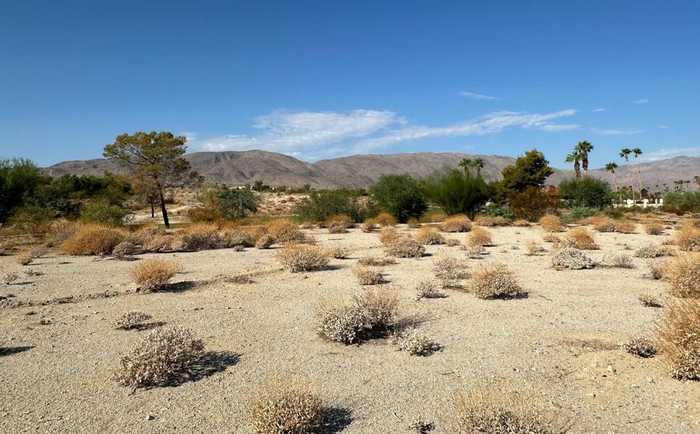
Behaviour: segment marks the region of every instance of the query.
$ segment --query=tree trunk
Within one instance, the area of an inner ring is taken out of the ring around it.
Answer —
[[[589,174],[589,164],[587,156],[585,156],[582,161],[582,164],[585,175],[588,176]]]
[[[155,201],[152,197],[149,201],[150,205],[151,213],[151,217],[152,219],[155,218]]]
[[[581,176],[580,165],[579,161],[575,161],[574,165],[575,173],[576,178],[580,178]]]
[[[159,197],[161,210],[165,227],[169,229],[170,228],[170,224],[168,216],[162,187],[159,187],[158,192],[159,190]]]

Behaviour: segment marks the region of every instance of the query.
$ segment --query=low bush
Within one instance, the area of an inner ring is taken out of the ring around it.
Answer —
[[[566,237],[568,241],[569,239],[571,245],[578,249],[583,250],[596,250],[600,248],[595,242],[591,234],[583,227],[578,227],[572,229],[567,232]]]
[[[223,230],[218,234],[220,247],[232,248],[241,247],[254,247],[258,239],[266,235],[271,238],[271,235],[265,233],[263,228],[236,228],[228,230]],[[216,235],[212,238],[216,240]]]
[[[454,288],[458,287],[461,280],[468,277],[468,273],[466,270],[466,265],[456,258],[444,256],[446,257],[439,257],[433,261],[433,272],[436,278],[440,280],[443,288]]]
[[[476,245],[468,245],[463,247],[466,252],[467,256],[472,259],[480,259],[482,254],[486,251],[483,245],[479,244],[474,244]]]
[[[112,257],[122,260],[130,258],[134,255],[138,253],[139,251],[138,247],[132,242],[128,240],[125,240],[115,246],[112,252]]]
[[[253,432],[260,434],[310,434],[320,432],[324,416],[322,400],[307,382],[298,378],[287,377],[271,377],[254,390],[247,402],[248,416],[250,426]]]
[[[529,256],[535,256],[544,251],[544,249],[537,241],[533,240],[529,240],[526,244],[526,254]]]
[[[417,242],[423,245],[438,245],[445,244],[445,239],[438,229],[433,227],[424,227],[419,229],[415,236]]]
[[[530,224],[527,220],[523,219],[518,219],[514,221],[513,220],[512,226],[519,227],[529,227],[530,225]]]
[[[146,324],[146,322],[152,319],[151,315],[142,312],[136,311],[131,311],[124,314],[118,318],[115,322],[115,328],[125,330],[131,330],[141,328]]]
[[[507,226],[511,225],[511,220],[501,216],[479,215],[475,218],[474,223],[480,226],[486,227]]]
[[[560,232],[563,230],[560,218],[557,216],[552,214],[543,216],[539,219],[539,223],[542,228],[543,229],[548,232]]]
[[[413,239],[404,237],[401,237],[396,240],[385,247],[385,253],[390,256],[401,258],[421,258],[425,253],[425,247],[423,246]]]
[[[500,299],[521,298],[527,296],[527,292],[523,290],[517,282],[513,273],[503,264],[492,264],[482,266],[474,270],[471,276],[471,290],[476,297],[483,299]]]
[[[666,262],[666,266],[663,272],[663,276],[670,284],[672,295],[683,298],[700,298],[700,257],[694,254],[684,254]]]
[[[329,259],[325,251],[321,247],[306,245],[290,245],[278,251],[277,257],[284,268],[288,271],[294,273],[298,272],[317,271],[326,268],[329,262]]]
[[[385,246],[393,243],[399,239],[400,237],[396,229],[392,227],[385,227],[380,231],[379,238],[380,242]]]
[[[407,226],[410,228],[417,228],[421,227],[421,224],[419,220],[415,218],[409,218],[407,222]]]
[[[283,220],[275,220],[269,223],[266,228],[268,234],[274,238],[279,243],[284,243],[304,241],[305,237],[297,225],[290,221],[281,219]]]
[[[180,236],[182,244],[182,249],[186,251],[197,251],[221,248],[224,244],[217,225],[204,223],[196,223],[188,227],[181,232]]]
[[[566,223],[581,223],[586,221],[593,217],[599,210],[595,208],[583,207],[574,207],[567,213],[562,216],[562,220]]]
[[[396,259],[391,257],[381,257],[368,256],[359,258],[358,263],[362,265],[369,266],[381,266],[392,265],[397,263]]]
[[[65,241],[76,233],[80,227],[79,223],[74,221],[63,219],[53,220],[49,226],[48,232],[46,238],[46,243],[48,247],[52,247],[61,245]]]
[[[258,249],[269,249],[275,242],[275,240],[271,235],[265,234],[260,237],[259,237],[255,243],[255,247]]]
[[[331,258],[338,259],[346,259],[349,255],[350,253],[348,249],[340,246],[334,246],[336,247],[331,247],[326,249],[326,255]]]
[[[580,250],[568,247],[560,250],[552,255],[552,264],[554,268],[558,270],[567,269],[576,270],[593,268],[595,264],[592,259],[587,256]]]
[[[685,380],[700,380],[700,332],[700,300],[679,299],[672,302],[665,307],[663,317],[658,326],[656,341],[659,349],[669,367],[674,378]]]
[[[644,225],[645,232],[650,235],[663,235],[664,231],[664,227],[662,224],[656,223],[648,223]]]
[[[456,232],[468,232],[471,230],[472,224],[468,217],[464,215],[454,215],[449,217],[448,217],[441,223],[440,227],[442,231],[447,232],[455,233]]]
[[[441,349],[441,345],[436,342],[432,339],[414,329],[399,335],[396,340],[399,350],[407,352],[411,355],[420,356],[428,356]]]
[[[469,247],[479,246],[483,247],[493,245],[492,237],[491,233],[487,230],[483,228],[479,227],[474,227],[470,234],[467,236],[466,243]]]
[[[382,227],[392,226],[396,225],[397,221],[394,216],[386,212],[382,212],[373,218],[374,223]],[[411,218],[415,220],[415,217]]]
[[[656,356],[657,350],[654,344],[650,339],[642,337],[635,337],[629,341],[624,344],[623,347],[627,353],[643,358],[650,358]]]
[[[606,266],[616,268],[621,268],[628,269],[635,268],[634,262],[631,256],[624,254],[615,253],[611,254],[606,254],[603,258],[603,262]]]
[[[650,277],[655,280],[659,280],[663,278],[663,276],[666,266],[666,261],[652,261],[654,260],[648,262],[649,271],[650,273]]]
[[[656,297],[650,294],[642,294],[640,295],[639,295],[638,299],[643,306],[648,307],[658,308],[663,307],[663,305],[660,300]]]
[[[154,330],[135,346],[130,353],[122,357],[120,361],[120,369],[115,378],[120,384],[134,388],[160,386],[167,385],[186,373],[192,364],[202,357],[204,349],[204,345],[201,340],[195,338],[190,330],[172,326]]]
[[[619,221],[615,222],[615,231],[619,233],[626,234],[631,234],[636,233],[636,224],[632,222],[626,221]]]
[[[26,250],[21,252],[17,255],[15,259],[17,263],[18,264],[24,266],[30,265],[35,257],[32,254],[31,250]]]
[[[331,232],[331,227],[335,227],[335,230],[347,229],[353,227],[354,223],[351,217],[347,215],[341,214],[337,214],[329,217],[325,220],[324,224]]]
[[[635,252],[635,256],[641,258],[654,258],[666,256],[669,256],[671,252],[664,246],[658,246],[651,244],[640,248]]]
[[[673,242],[678,246],[680,250],[685,251],[692,252],[696,252],[700,251],[700,229],[687,225],[685,225],[673,235]]]
[[[599,217],[597,216],[590,219],[590,222],[596,231],[605,233],[612,232],[616,231],[616,225],[614,220],[606,216],[601,216]]]
[[[70,255],[108,255],[112,253],[114,247],[126,239],[128,234],[123,230],[107,226],[92,224],[85,224],[80,226],[78,230],[61,244],[60,249],[64,252]]]
[[[423,280],[418,283],[416,287],[416,299],[419,300],[423,298],[444,298],[445,294],[438,290],[438,286],[431,280]]]
[[[363,222],[360,226],[361,231],[365,233],[370,233],[374,231],[377,227],[377,225],[374,219],[367,219],[367,220]]]
[[[139,289],[145,292],[152,292],[160,290],[167,286],[172,278],[176,275],[180,268],[179,264],[172,261],[157,259],[147,259],[140,261],[131,268],[130,273],[133,281],[138,285]]]
[[[382,284],[386,282],[381,272],[372,269],[362,265],[358,265],[353,268],[352,272],[360,285],[377,285]]]

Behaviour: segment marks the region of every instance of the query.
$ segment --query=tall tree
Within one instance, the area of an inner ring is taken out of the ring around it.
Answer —
[[[589,154],[594,148],[592,144],[587,141],[581,141],[576,145],[575,149],[579,155],[581,160],[582,167],[585,174],[588,175],[589,173]]]
[[[616,170],[619,166],[614,162],[610,162],[606,164],[605,169],[607,171],[611,173],[613,177],[613,182],[615,187],[615,191],[619,193],[619,190],[617,185],[616,176]],[[621,194],[619,198],[619,199],[621,203]]]
[[[470,168],[472,167],[473,161],[471,158],[465,158],[461,159],[458,165],[460,167],[464,170],[465,174],[469,174],[470,172]]]
[[[176,136],[169,132],[154,132],[139,132],[132,134],[122,134],[117,137],[114,143],[106,145],[103,153],[104,157],[123,165],[130,172],[133,177],[145,179],[147,184],[152,187],[157,194],[163,218],[164,225],[169,229],[170,225],[166,204],[164,192],[166,188],[183,182],[196,176],[190,170],[189,162],[182,158],[186,151],[186,137]]]
[[[624,158],[625,162],[629,163],[629,158],[632,153],[632,150],[628,148],[622,148],[619,153],[620,158]],[[634,195],[634,189],[632,189],[632,198],[633,202],[635,198]]]
[[[638,186],[640,193],[640,200],[641,198],[641,191],[643,187],[642,184],[641,175],[641,171],[639,165],[635,165],[637,166],[636,174],[637,173],[638,182]],[[631,150],[631,151],[635,160],[644,152],[639,148],[637,147]]]
[[[581,174],[580,158],[580,154],[575,150],[574,152],[569,153],[566,157],[566,162],[572,162],[574,163],[574,167],[575,173],[576,178],[580,178]]]
[[[502,171],[503,180],[499,181],[508,192],[522,192],[528,187],[535,187],[539,188],[543,186],[547,178],[554,172],[542,152],[534,149],[526,152],[523,156],[518,157],[514,165],[507,166]]]

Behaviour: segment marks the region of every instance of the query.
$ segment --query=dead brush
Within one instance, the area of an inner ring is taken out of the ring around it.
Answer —
[[[555,215],[549,214],[540,218],[538,222],[544,231],[548,232],[560,232],[563,230],[560,218]]]
[[[469,247],[480,246],[484,247],[493,245],[493,241],[491,233],[487,230],[483,228],[479,227],[474,227],[471,232],[466,238],[466,245]]]
[[[447,295],[440,291],[434,281],[430,280],[424,280],[419,282],[416,286],[416,301],[424,298],[445,298]]]
[[[664,272],[666,268],[666,261],[657,261],[651,260],[647,262],[649,272],[649,276],[654,280],[659,280],[663,278]]]
[[[534,256],[539,255],[539,254],[544,252],[545,250],[537,241],[533,240],[529,240],[526,244],[526,255],[530,256]]]
[[[646,307],[659,308],[663,307],[662,303],[658,298],[653,295],[649,294],[642,294],[640,295],[639,295],[638,299],[642,305]]]
[[[360,285],[377,285],[381,284],[386,283],[383,274],[379,271],[360,265],[356,265],[358,266],[353,267],[352,271],[357,280]]]
[[[561,242],[561,238],[559,236],[552,234],[547,234],[542,237],[543,241],[549,243],[558,244]]]
[[[390,257],[384,257],[366,256],[358,259],[358,263],[365,266],[382,266],[393,265],[397,263],[397,259]]]
[[[398,232],[395,228],[391,227],[385,227],[380,231],[379,236],[379,240],[384,246],[388,246],[388,245],[393,243],[398,240],[400,236]]]
[[[522,298],[527,297],[527,291],[523,290],[517,282],[513,273],[508,269],[506,265],[497,263],[484,265],[474,270],[471,276],[471,291],[477,298],[486,299],[505,299]]]
[[[666,261],[666,266],[663,272],[663,277],[669,282],[671,294],[676,297],[687,298],[700,298],[700,255],[694,254],[685,254]]]
[[[182,245],[182,249],[186,251],[198,251],[222,248],[224,243],[220,234],[220,229],[216,224],[202,223],[197,223],[189,226],[179,233]]]
[[[124,230],[118,229],[112,227],[93,224],[82,224],[75,233],[61,244],[60,249],[64,252],[70,255],[107,255],[111,254],[115,246],[126,239],[128,235]]]
[[[48,247],[53,247],[58,246],[73,235],[80,228],[80,224],[77,222],[65,219],[59,219],[54,221],[49,225],[49,229],[47,234],[46,243]]]
[[[203,356],[204,346],[201,340],[195,338],[190,330],[178,327],[172,326],[171,327],[159,328],[151,332],[126,355],[121,358],[119,371],[115,374],[115,379],[122,385],[131,387],[134,389],[142,387],[164,386],[169,384],[186,373],[193,364]]]
[[[456,247],[461,245],[460,241],[456,239],[451,238],[447,238],[449,239],[446,239],[445,244],[449,247]]]
[[[297,377],[285,375],[269,377],[252,392],[246,402],[249,425],[253,432],[259,434],[308,434],[321,432],[324,416],[324,409],[323,402],[308,381]]]
[[[474,223],[477,225],[484,227],[507,226],[511,225],[511,221],[503,216],[496,216],[480,215],[475,218]]]
[[[425,253],[425,247],[421,245],[413,239],[405,237],[401,237],[396,240],[385,247],[385,253],[389,256],[400,258],[421,258]]]
[[[685,380],[700,380],[700,322],[700,300],[694,299],[677,299],[667,304],[664,310],[664,315],[657,327],[656,341],[660,353],[664,355],[665,362],[669,367],[674,378]]]
[[[347,229],[354,227],[354,222],[350,216],[343,214],[337,214],[329,217],[325,220],[324,224],[328,229],[330,233],[343,233],[347,232]],[[337,231],[341,232],[333,232],[332,230]],[[333,229],[330,228],[333,227]]]
[[[648,223],[644,225],[645,232],[650,235],[663,235],[664,231],[664,227],[662,224],[658,223]]]
[[[374,222],[378,225],[382,227],[386,227],[393,226],[397,224],[397,222],[396,218],[392,215],[386,212],[383,212],[374,217]]]
[[[423,245],[438,245],[445,244],[445,240],[444,236],[440,233],[438,229],[433,227],[424,227],[419,229],[415,237],[417,242]]]
[[[413,229],[422,227],[421,226],[421,224],[419,220],[414,217],[410,218],[409,218],[407,222],[407,227]]]
[[[596,243],[594,239],[587,229],[583,227],[578,227],[568,231],[566,235],[566,239],[572,243],[574,247],[580,250],[596,250],[600,248]]]
[[[374,219],[366,219],[360,226],[361,231],[365,233],[370,233],[377,229],[377,225]]]
[[[169,283],[172,278],[179,272],[181,268],[179,264],[172,261],[157,259],[146,259],[139,262],[132,267],[130,271],[132,279],[142,292],[154,292],[164,289]]]
[[[437,258],[433,262],[433,272],[436,278],[440,281],[443,288],[459,288],[461,279],[465,279],[469,276],[466,265],[457,258],[446,256]]]
[[[580,250],[573,248],[564,248],[552,254],[552,267],[558,270],[569,269],[574,270],[589,269],[594,268],[595,262]]]
[[[464,215],[455,215],[447,217],[441,224],[440,227],[442,231],[447,232],[467,232],[471,230],[472,224],[468,217]]]
[[[636,356],[642,358],[650,358],[655,356],[657,352],[656,348],[653,341],[647,338],[643,337],[635,337],[623,345],[624,350],[628,353]]]
[[[631,256],[625,254],[615,253],[611,253],[604,255],[602,262],[604,266],[612,268],[617,268],[630,269],[635,268],[634,262]]]
[[[527,220],[523,219],[515,219],[517,220],[513,221],[512,226],[519,227],[530,227],[530,223]]]
[[[133,259],[133,256],[139,253],[139,249],[132,241],[126,240],[115,246],[112,252],[112,256],[116,259],[121,260],[128,260]]]
[[[666,256],[670,256],[672,252],[665,246],[658,246],[651,244],[640,248],[635,252],[635,256],[641,258],[654,258]]]
[[[26,250],[20,253],[15,257],[17,264],[24,266],[30,265],[32,262],[34,258],[30,250]]]
[[[267,233],[275,239],[279,243],[285,243],[300,242],[305,240],[304,234],[295,223],[281,218],[280,220],[275,220],[266,225]]]
[[[672,240],[678,247],[681,251],[694,252],[700,251],[700,229],[693,226],[685,225],[678,230],[673,236]]]
[[[121,316],[116,320],[114,325],[116,329],[129,330],[137,329],[142,328],[152,319],[151,315],[142,312],[136,311],[129,311]]]
[[[395,339],[395,341],[400,351],[404,351],[411,355],[426,357],[441,349],[441,345],[429,337],[414,329],[409,330],[399,333]]]
[[[317,246],[298,244],[291,244],[278,251],[277,258],[286,270],[293,273],[301,272],[316,271],[321,270],[327,267],[329,262],[329,258],[325,250]]]
[[[332,247],[326,248],[326,255],[331,258],[338,259],[346,259],[350,255],[350,251],[346,248],[341,246],[336,246]]]
[[[471,259],[481,259],[483,254],[487,251],[486,250],[483,245],[479,244],[468,246],[470,245],[464,246],[463,245],[463,250],[467,251],[466,252],[467,257]]]
[[[628,221],[616,221],[615,224],[615,232],[617,232],[623,234],[632,234],[636,233],[636,224],[632,222]]]
[[[594,216],[589,219],[590,223],[596,231],[604,233],[614,232],[616,228],[614,220],[608,217]]]
[[[268,249],[274,245],[275,241],[274,237],[268,234],[264,234],[259,237],[255,243],[255,247],[258,249]]]

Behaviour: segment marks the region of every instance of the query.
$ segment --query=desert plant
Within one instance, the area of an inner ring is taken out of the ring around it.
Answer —
[[[421,258],[425,253],[425,247],[421,245],[416,241],[410,238],[401,237],[396,240],[385,247],[385,251],[387,255],[402,258]]]
[[[418,283],[416,287],[416,299],[419,300],[423,298],[444,298],[445,294],[438,290],[438,286],[431,280],[423,280]]]
[[[216,202],[218,211],[225,219],[240,219],[246,217],[248,214],[257,212],[257,206],[258,200],[254,192],[248,189],[234,189],[223,187],[218,193]]]
[[[213,224],[201,223],[197,223],[186,228],[181,234],[182,249],[186,251],[198,251],[212,249],[216,249],[222,246],[223,242],[220,234],[219,227]]]
[[[193,363],[202,357],[204,349],[202,341],[195,338],[190,330],[178,327],[172,326],[157,329],[151,332],[131,350],[132,351],[120,359],[120,370],[115,377],[120,384],[134,388],[167,385],[185,373]]]
[[[346,226],[340,223],[338,223],[334,222],[327,226],[328,232],[331,234],[339,234],[346,233],[348,232]]]
[[[444,173],[440,173],[423,180],[423,187],[427,197],[433,202],[437,204],[448,214],[465,214],[473,217],[480,207],[486,203],[489,198],[489,187],[481,176],[474,176],[467,172],[457,169],[453,169]]]
[[[258,249],[268,249],[275,243],[275,239],[270,235],[269,234],[265,234],[261,236],[260,236],[256,242],[255,243],[255,247]]]
[[[112,227],[93,224],[84,224],[70,237],[61,244],[61,250],[70,255],[107,255],[111,254],[115,246],[116,246],[127,238],[126,232]]]
[[[437,258],[433,262],[433,271],[436,278],[440,280],[443,288],[454,288],[459,286],[460,280],[467,278],[468,274],[466,270],[466,265],[456,258],[445,256]]]
[[[507,226],[511,225],[511,221],[503,216],[479,215],[475,218],[474,223],[477,225],[485,227]]]
[[[303,220],[317,222],[323,222],[333,215],[346,215],[356,222],[360,222],[376,213],[376,205],[370,201],[364,200],[359,192],[347,189],[333,189],[327,190],[313,191],[295,207],[294,212]]]
[[[382,227],[392,226],[396,225],[397,221],[395,217],[391,214],[387,212],[381,212],[373,218],[374,223]],[[412,218],[415,219],[415,217]]]
[[[479,227],[474,227],[469,235],[467,236],[466,241],[467,246],[473,247],[474,246],[490,246],[493,242],[491,233],[487,230],[483,228]]]
[[[83,206],[80,213],[80,217],[82,221],[113,226],[119,226],[123,225],[131,214],[131,211],[123,206],[114,205],[102,200],[97,200],[93,201],[90,201]]]
[[[16,281],[18,280],[19,276],[19,274],[15,272],[7,272],[2,275],[1,280],[3,284],[7,285],[11,285]]]
[[[212,239],[214,241],[218,238],[219,239],[218,243],[220,247],[234,248],[237,247],[254,247],[258,239],[266,235],[271,236],[265,232],[265,228],[257,228],[246,228],[244,229],[238,228],[231,230],[224,230],[213,236]],[[211,244],[216,246],[215,242]]]
[[[682,227],[674,234],[673,241],[682,251],[695,252],[700,251],[700,229],[690,226],[686,225]]]
[[[322,248],[315,246],[294,244],[285,247],[278,252],[277,257],[280,262],[285,269],[293,273],[299,272],[316,271],[321,270],[327,267],[329,259],[326,253]]]
[[[421,224],[419,220],[415,218],[409,218],[407,222],[407,226],[410,228],[417,228],[421,227]]]
[[[544,251],[544,249],[537,241],[533,240],[529,240],[526,244],[526,254],[529,256],[535,256]]]
[[[671,294],[677,297],[686,298],[700,298],[700,257],[694,254],[685,254],[674,258],[666,262],[666,266],[663,272],[663,277],[669,282],[671,289]]]
[[[665,362],[669,365],[673,378],[688,380],[700,380],[700,332],[700,300],[677,299],[667,305],[664,310],[664,315],[658,326],[656,339],[659,350],[664,355]]]
[[[657,350],[654,344],[650,339],[643,337],[635,337],[629,341],[624,344],[623,347],[627,353],[643,358],[650,358],[657,354]]]
[[[136,329],[144,327],[146,322],[152,319],[151,315],[142,312],[136,311],[129,311],[124,314],[118,318],[115,322],[115,328],[125,330],[129,330]]]
[[[424,227],[419,229],[415,237],[417,242],[423,245],[440,245],[445,243],[445,239],[442,235],[437,228],[431,227]]]
[[[560,218],[555,215],[549,214],[543,216],[539,219],[539,223],[542,228],[543,229],[548,232],[558,232],[562,231],[562,226]]]
[[[552,265],[556,270],[569,269],[576,270],[593,268],[595,264],[592,259],[587,256],[581,251],[574,248],[568,247],[560,250],[552,255]]]
[[[358,263],[362,265],[369,266],[381,266],[392,265],[397,263],[397,259],[390,257],[381,257],[368,256],[359,258]]]
[[[576,207],[603,208],[611,204],[612,197],[610,188],[608,183],[599,179],[587,176],[580,178],[573,178],[562,181],[559,185],[559,190],[561,198],[571,207]]]
[[[440,229],[445,232],[468,232],[471,230],[472,224],[468,217],[464,215],[454,215],[446,218],[440,225]]]
[[[512,222],[512,226],[519,227],[529,227],[530,225],[530,224],[527,220],[523,219],[517,219]]]
[[[664,246],[658,246],[651,244],[640,248],[635,252],[635,256],[641,258],[654,258],[666,256],[669,256],[671,252]]]
[[[602,262],[605,266],[616,268],[621,268],[628,269],[635,268],[634,262],[631,256],[625,254],[617,253],[612,253],[604,255]]]
[[[380,231],[379,236],[379,241],[385,246],[391,244],[400,238],[398,231],[392,227],[385,227]]]
[[[170,281],[180,269],[180,265],[172,261],[157,259],[146,259],[137,263],[131,268],[130,273],[133,280],[138,286],[140,290],[147,292],[152,292],[160,290],[167,286]]]
[[[648,307],[658,308],[663,307],[663,305],[659,299],[653,295],[649,294],[642,294],[640,295],[639,295],[638,299],[643,306]]]
[[[445,240],[445,244],[449,247],[456,247],[461,245],[460,241],[457,239],[451,238],[449,238]]]
[[[25,250],[17,255],[15,259],[17,263],[18,264],[24,266],[30,265],[33,261],[34,257],[31,252],[31,250]]]
[[[378,285],[386,282],[382,273],[362,265],[356,265],[352,271],[357,280],[360,285]]]
[[[420,356],[428,356],[441,349],[441,345],[430,338],[414,329],[402,333],[397,337],[396,342],[399,350],[407,352],[411,355]]]
[[[636,224],[632,222],[626,221],[616,221],[615,224],[615,231],[619,233],[626,234],[631,234],[636,233]]]
[[[344,247],[338,246],[334,246],[336,247],[330,247],[326,249],[326,255],[331,258],[338,259],[346,259],[349,255],[350,253],[348,249]]]
[[[471,290],[476,297],[483,299],[492,299],[501,298],[506,299],[527,297],[527,292],[523,290],[517,282],[513,273],[509,271],[505,264],[488,264],[480,267],[474,270],[471,276]]]
[[[616,228],[614,220],[606,216],[597,216],[591,218],[590,222],[596,231],[606,233],[610,232],[614,232]]]
[[[417,218],[421,216],[427,208],[427,203],[423,192],[418,182],[413,178],[407,175],[383,175],[370,190],[372,195],[381,207],[387,211],[402,223],[413,217]]]
[[[479,244],[475,244],[473,245],[467,245],[463,247],[466,252],[467,256],[472,259],[477,259],[481,258],[481,256],[485,251],[485,249],[483,245]]]
[[[370,233],[374,231],[377,227],[377,225],[374,219],[366,219],[360,226],[361,231],[365,233]]]
[[[596,250],[600,248],[595,242],[591,234],[583,227],[578,227],[572,229],[567,232],[566,237],[575,248],[582,250]]]
[[[307,381],[299,378],[286,376],[282,377],[275,376],[267,379],[253,392],[247,402],[248,418],[252,431],[259,434],[310,434],[320,432],[324,414],[322,401]]]
[[[644,225],[644,228],[647,234],[652,235],[663,235],[664,231],[664,227],[662,224],[656,223],[648,223]]]
[[[513,211],[514,217],[534,222],[541,218],[543,215],[556,209],[558,202],[555,197],[549,194],[541,188],[532,186],[527,188],[523,191],[510,193],[508,200],[509,200],[510,209]]]
[[[112,255],[114,258],[122,260],[130,258],[134,255],[138,253],[139,249],[134,243],[128,240],[125,240],[115,246],[112,252]]]
[[[279,243],[283,243],[303,241],[305,237],[303,233],[299,229],[297,225],[290,221],[281,219],[283,220],[274,220],[267,225],[267,233],[275,239]]]
[[[662,279],[666,268],[666,261],[654,261],[652,260],[647,262],[649,270],[650,276],[653,280],[658,280]]]

